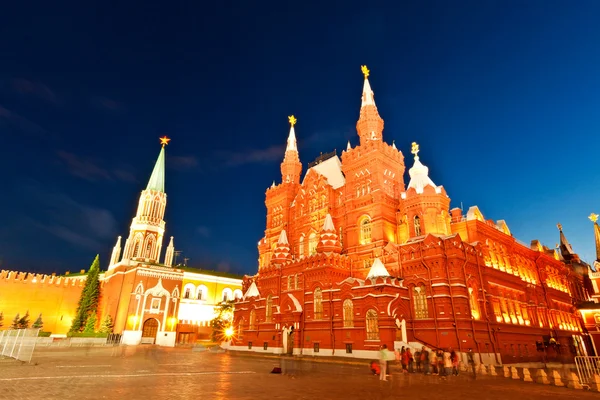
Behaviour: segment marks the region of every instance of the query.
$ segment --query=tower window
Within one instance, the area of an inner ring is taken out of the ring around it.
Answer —
[[[367,340],[378,340],[379,338],[378,316],[376,310],[371,309],[366,312],[366,326]]]
[[[272,316],[272,296],[273,295],[269,294],[266,300],[265,319],[266,322],[271,322]]]
[[[428,308],[427,303],[425,286],[422,284],[414,287],[413,292],[413,302],[415,319],[424,319],[429,317],[428,312]]]
[[[317,249],[318,242],[318,238],[316,234],[314,232],[310,234],[309,239],[309,255],[312,255],[316,253]]]
[[[322,303],[322,292],[320,288],[316,288],[314,292],[314,319],[321,319],[323,310]]]
[[[304,235],[302,235],[299,240],[299,257],[303,257],[304,255]]]
[[[344,327],[353,327],[353,303],[351,299],[346,299],[343,304],[343,323]]]
[[[362,218],[359,225],[360,227],[360,244],[366,244],[371,243],[372,237],[372,228],[371,219],[367,216],[366,216]]]
[[[419,216],[415,216],[414,218],[414,222],[415,236],[421,236],[422,234],[420,217]]]

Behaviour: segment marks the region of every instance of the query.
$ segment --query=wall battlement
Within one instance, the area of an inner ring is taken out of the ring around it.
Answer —
[[[86,279],[86,275],[82,275],[74,277],[57,276],[54,274],[50,275],[8,270],[0,270],[0,281],[17,283],[19,282],[24,283],[28,283],[40,285],[67,286],[73,286],[82,287],[84,284]]]

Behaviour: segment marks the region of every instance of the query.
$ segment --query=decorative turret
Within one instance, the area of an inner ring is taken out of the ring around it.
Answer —
[[[124,248],[122,261],[133,259],[139,259],[148,262],[158,262],[160,255],[165,228],[164,215],[166,207],[167,196],[164,190],[165,186],[165,147],[171,139],[166,137],[160,138],[161,149],[147,186],[141,193],[136,214],[132,221],[129,235]]]
[[[110,261],[109,266],[111,266],[117,263],[118,263],[121,253],[121,236],[118,236],[118,238],[116,244],[113,248],[113,249]]]
[[[278,241],[274,250],[273,256],[271,259],[271,263],[276,264],[281,264],[287,261],[291,260],[290,246],[288,241],[287,236],[285,229],[283,229],[280,234]]]
[[[560,255],[564,261],[568,261],[579,262],[579,256],[573,251],[572,247],[566,238],[564,234],[562,229],[562,225],[558,222],[557,227],[560,233],[560,243],[559,245]]]
[[[360,116],[356,126],[357,131],[360,138],[360,144],[363,145],[371,140],[377,140],[381,142],[384,125],[384,121],[379,115],[374,99],[374,94],[371,88],[368,78],[370,72],[364,64],[361,68],[364,76],[364,80]]]
[[[593,222],[594,226],[595,243],[596,249],[596,259],[594,262],[594,267],[595,271],[600,271],[600,227],[597,222],[599,215],[594,213],[590,214],[589,219]]]
[[[173,267],[173,263],[174,251],[175,251],[174,246],[174,238],[175,237],[171,236],[169,244],[166,250],[165,259],[165,260],[164,264],[169,267]]]
[[[253,280],[250,286],[244,296],[245,299],[255,297],[260,297],[260,294],[256,284]]]
[[[398,221],[400,238],[402,243],[410,238],[422,236],[429,234],[449,235],[451,233],[449,212],[450,200],[442,186],[436,186],[428,175],[429,169],[420,162],[418,155],[419,145],[413,141],[411,151],[415,159],[414,165],[409,171],[410,181],[405,192],[401,193],[400,217]]]
[[[302,165],[300,161],[299,156],[294,126],[298,120],[293,115],[288,117],[290,128],[284,159],[281,165],[282,183],[299,183],[302,170]]]
[[[409,183],[407,189],[414,188],[417,194],[422,194],[426,186],[430,186],[436,190],[436,193],[440,193],[440,190],[429,177],[428,174],[429,169],[424,165],[420,162],[418,154],[419,150],[419,145],[415,142],[413,142],[412,145],[411,153],[414,154],[414,163],[413,167],[409,169],[410,182]]]
[[[334,224],[331,215],[328,213],[326,216],[324,224],[321,230],[319,242],[316,249],[320,253],[325,253],[327,254],[334,253],[341,254],[342,246],[338,238]]]

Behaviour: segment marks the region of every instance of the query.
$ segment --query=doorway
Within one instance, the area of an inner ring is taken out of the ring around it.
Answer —
[[[142,336],[142,344],[154,344],[157,334],[159,326],[159,322],[154,318],[150,318],[145,321],[143,325]]]

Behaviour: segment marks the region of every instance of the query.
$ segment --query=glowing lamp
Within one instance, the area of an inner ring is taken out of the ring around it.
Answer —
[[[225,329],[225,336],[228,338],[232,337],[234,333],[234,330],[232,326],[230,326]]]

